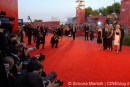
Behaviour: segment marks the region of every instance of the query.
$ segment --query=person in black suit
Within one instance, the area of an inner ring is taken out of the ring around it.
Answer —
[[[124,36],[124,31],[123,27],[120,28],[121,34],[120,43],[120,47],[119,51],[122,51],[122,48]]]
[[[46,25],[44,28],[45,37],[47,35],[48,31],[48,27]]]
[[[31,25],[28,25],[28,45],[31,45],[32,35],[32,29]]]
[[[88,25],[84,25],[84,33],[85,39],[86,41],[86,36],[88,41],[88,39],[89,27]]]
[[[42,49],[44,49],[45,45],[46,38],[47,32],[47,27],[43,27],[41,30],[42,34],[41,40],[43,45]]]
[[[23,24],[23,29],[25,33],[26,38],[28,35],[27,31],[28,27],[28,25],[26,23],[24,26]]]
[[[61,37],[61,42],[63,38],[63,25],[61,25],[61,27],[60,25],[58,29],[59,35],[60,39]]]
[[[19,26],[19,30],[20,42],[23,43],[24,42],[23,37],[24,36],[23,33],[23,26],[21,25]]]
[[[106,22],[105,27],[103,30],[103,50],[106,50],[107,48],[107,42],[108,30],[108,24]]]
[[[72,28],[72,32],[73,40],[75,40],[75,36],[77,27],[77,24],[72,27],[70,28]]]
[[[38,30],[37,30],[36,43],[36,47],[38,50],[41,43],[43,45],[42,48],[43,49],[44,49],[45,41],[45,36],[44,32],[43,27],[39,27],[41,28]]]
[[[53,49],[54,47],[55,45],[55,48],[58,48],[59,38],[59,36],[55,34],[54,35],[51,39],[51,44]]]
[[[33,42],[36,43],[36,39],[37,33],[37,28],[35,26],[33,29]]]
[[[59,35],[59,31],[58,26],[53,32],[53,34],[60,36]]]
[[[90,40],[92,41],[94,38],[94,31],[92,27],[90,30]]]

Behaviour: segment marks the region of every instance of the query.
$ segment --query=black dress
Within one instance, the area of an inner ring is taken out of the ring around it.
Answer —
[[[66,28],[65,30],[65,36],[68,36],[69,34],[69,32]]]
[[[102,43],[101,35],[101,31],[98,31],[97,43],[100,44]]]

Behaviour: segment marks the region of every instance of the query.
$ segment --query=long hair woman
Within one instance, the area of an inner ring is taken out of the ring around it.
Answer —
[[[70,32],[69,31],[70,29],[68,25],[66,25],[65,28],[65,35],[67,39],[68,37],[68,42],[69,40],[69,36]],[[65,39],[65,41],[66,41],[66,40]]]
[[[113,38],[115,38],[114,43],[116,50],[117,55],[119,53],[120,45],[120,40],[121,36],[120,25],[118,23],[116,26],[115,33],[115,37]]]
[[[98,28],[98,33],[97,40],[98,46],[99,48],[97,49],[101,50],[102,48],[102,29],[100,25]]]

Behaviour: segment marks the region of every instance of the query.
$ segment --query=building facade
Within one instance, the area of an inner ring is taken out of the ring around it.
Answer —
[[[122,0],[121,3],[120,17],[120,24],[128,26],[130,26],[130,0]]]
[[[85,22],[85,1],[83,0],[77,0],[76,3],[76,24],[81,24]]]

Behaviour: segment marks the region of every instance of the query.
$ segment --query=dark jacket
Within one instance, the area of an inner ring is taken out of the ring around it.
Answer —
[[[89,32],[89,26],[84,26],[84,32]]]
[[[124,38],[124,29],[122,28],[120,29],[121,33],[121,38]]]
[[[15,87],[45,87],[43,85],[43,81],[41,75],[37,72],[29,72],[25,71],[22,76],[20,76],[17,80],[15,84]]]
[[[108,36],[108,31],[104,30],[106,29],[104,27],[102,31],[103,31],[102,37],[104,38],[107,38]]]

